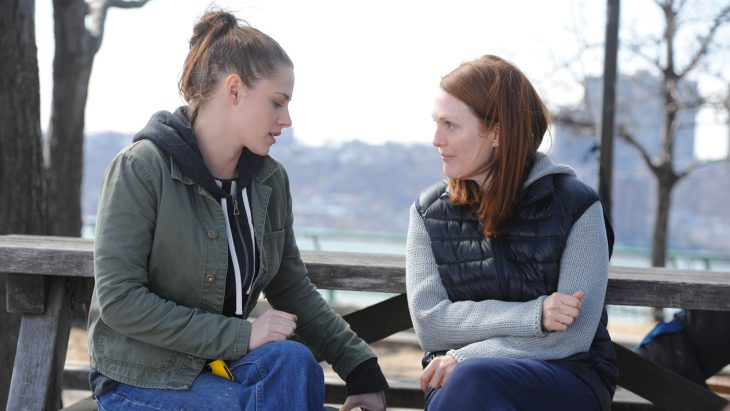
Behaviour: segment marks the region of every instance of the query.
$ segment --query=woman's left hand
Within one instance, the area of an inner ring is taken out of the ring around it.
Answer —
[[[442,355],[444,356],[435,357],[423,371],[420,378],[420,387],[423,392],[428,392],[429,387],[436,388],[442,387],[450,376],[457,364],[456,360],[449,355]]]
[[[384,411],[386,408],[385,391],[378,391],[380,392],[357,394],[347,396],[345,403],[340,409],[340,411],[349,411],[359,406],[363,411]]]

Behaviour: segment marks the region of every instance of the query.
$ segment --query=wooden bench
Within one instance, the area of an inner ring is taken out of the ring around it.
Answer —
[[[72,305],[89,302],[93,283],[93,242],[86,239],[13,235],[0,237],[0,272],[7,273],[7,306],[9,311],[23,314],[8,404],[8,410],[53,410],[58,403],[64,376],[64,363],[71,323]],[[303,256],[313,282],[321,289],[325,289],[395,293],[399,295],[345,316],[353,329],[367,342],[375,342],[412,327],[405,296],[405,259],[400,256],[321,252],[304,252]],[[614,267],[610,268],[606,304],[678,307],[730,311],[730,273],[702,271]],[[647,360],[620,345],[616,346],[620,371],[619,384],[665,410],[719,410],[726,404],[726,400]],[[412,386],[401,387],[397,385],[388,392],[388,405],[394,407],[423,408],[423,394]],[[339,403],[344,399],[344,386],[340,383],[327,383],[326,398],[328,402]],[[614,409],[650,409],[656,407],[615,402]],[[68,372],[68,377],[77,376],[77,382],[70,385],[87,387],[84,369],[78,379],[79,372]]]

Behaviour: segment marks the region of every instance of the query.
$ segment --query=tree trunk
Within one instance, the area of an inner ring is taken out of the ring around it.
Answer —
[[[664,166],[660,172],[661,174],[657,176],[657,209],[652,242],[652,267],[664,267],[666,264],[666,254],[669,230],[669,219],[671,204],[671,195],[674,184],[671,174],[671,170],[667,170]]]
[[[47,170],[49,219],[51,234],[66,236],[81,236],[81,190],[83,166],[84,124],[89,81],[95,52],[93,40],[87,33],[85,23],[87,4],[84,0],[54,0],[55,45],[53,96],[50,122],[47,135]]]
[[[599,196],[601,200],[604,214],[612,222],[612,195],[615,121],[617,57],[619,42],[620,0],[607,0],[607,17],[606,24],[603,86],[599,173]]]
[[[37,53],[34,22],[35,4],[34,0],[0,0],[0,98],[0,193],[0,234],[44,234],[46,230],[43,200],[42,155],[40,120],[40,103]],[[0,273],[0,322],[2,330],[0,334],[0,409],[5,409],[17,342],[18,330],[20,320],[17,315],[6,313],[5,276]]]

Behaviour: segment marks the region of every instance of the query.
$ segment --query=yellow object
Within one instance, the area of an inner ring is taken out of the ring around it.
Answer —
[[[226,379],[230,380],[234,380],[234,377],[227,365],[223,360],[217,359],[206,364],[213,374]]]

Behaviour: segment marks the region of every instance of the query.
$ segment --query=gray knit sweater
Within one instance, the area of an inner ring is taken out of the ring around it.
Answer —
[[[471,358],[493,357],[559,359],[588,350],[595,334],[604,304],[608,267],[608,249],[601,205],[596,201],[573,225],[561,258],[558,286],[558,292],[570,295],[580,290],[586,292],[578,318],[567,330],[558,332],[543,332],[541,324],[542,306],[546,295],[525,303],[495,300],[451,302],[442,284],[423,219],[413,206],[411,207],[406,256],[406,278],[409,307],[416,334],[424,351],[446,351],[459,362]],[[541,177],[551,174],[575,174],[570,167],[553,163],[546,155],[539,153],[536,162],[522,189]]]

